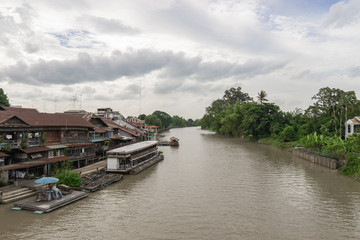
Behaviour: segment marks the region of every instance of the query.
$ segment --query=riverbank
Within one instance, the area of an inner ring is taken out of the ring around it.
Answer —
[[[271,145],[282,149],[283,150],[288,152],[292,152],[292,150],[296,147],[300,147],[302,146],[299,141],[287,142],[282,141],[282,140],[271,138],[261,138],[263,139],[259,139],[257,142],[261,144]]]

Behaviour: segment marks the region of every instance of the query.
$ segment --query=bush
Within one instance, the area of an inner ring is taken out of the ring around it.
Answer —
[[[282,131],[280,135],[284,142],[288,142],[295,141],[296,139],[296,134],[295,130],[292,126],[289,126],[285,127],[283,131]]]
[[[68,170],[63,172],[62,172],[56,175],[55,177],[59,179],[58,184],[62,184],[73,187],[79,187],[81,183],[81,179],[78,173],[69,171]]]
[[[1,149],[1,151],[6,152],[11,152],[12,149],[10,145],[4,145]]]
[[[346,167],[345,165],[342,169],[342,172],[346,175],[350,176],[354,176],[359,177],[360,175],[360,161],[359,157],[355,154],[349,154],[346,163]]]

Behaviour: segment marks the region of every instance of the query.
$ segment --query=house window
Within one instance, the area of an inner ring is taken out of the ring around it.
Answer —
[[[348,133],[351,133],[351,125],[349,125],[351,124],[347,125],[348,131]]]

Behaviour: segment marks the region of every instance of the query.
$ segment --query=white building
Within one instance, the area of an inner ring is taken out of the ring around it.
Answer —
[[[114,111],[110,108],[98,108],[97,110],[97,114],[95,114],[101,117],[108,118],[112,120],[117,120],[125,118],[118,112],[120,111]]]
[[[359,134],[360,132],[360,117],[355,117],[351,119],[350,119],[346,122],[345,131],[345,139],[348,139],[348,137],[355,133]]]

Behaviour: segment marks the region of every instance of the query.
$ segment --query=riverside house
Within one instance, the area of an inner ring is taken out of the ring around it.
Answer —
[[[69,114],[58,113],[52,114],[39,112],[35,109],[20,108],[4,107],[0,107],[0,142],[1,151],[8,155],[4,165],[0,167],[0,172],[9,171],[9,176],[21,177],[34,175],[51,174],[51,169],[55,163],[70,160],[72,156],[67,156],[67,148],[70,148],[65,144],[84,143],[89,142],[88,133],[95,127],[90,123],[81,117]]]
[[[355,133],[359,134],[360,132],[360,117],[355,117],[351,119],[350,119],[346,122],[345,131],[345,139],[346,139],[350,136]]]
[[[79,168],[100,160],[106,155],[106,151],[133,143],[135,140],[140,141],[147,138],[144,131],[126,123],[122,126],[107,118],[103,118],[84,111],[69,111],[66,113],[40,113],[36,109],[5,107],[0,107],[0,178],[18,178],[42,175],[52,175],[52,169],[60,163],[69,160],[73,161],[73,166]]]

